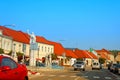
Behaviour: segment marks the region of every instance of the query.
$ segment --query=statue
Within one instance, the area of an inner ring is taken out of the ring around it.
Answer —
[[[30,60],[29,65],[32,66],[36,66],[36,56],[35,55],[38,48],[37,42],[36,41],[36,37],[33,32],[30,34],[28,29],[27,32],[30,37],[30,42],[29,40],[30,44]]]
[[[30,49],[33,50],[37,50],[38,48],[38,46],[36,42],[36,37],[33,31],[30,35],[29,30],[27,30],[27,32],[30,37]]]
[[[28,34],[30,37],[30,44],[32,44],[36,43],[36,37],[33,31],[31,35],[29,32],[29,30],[27,30]]]

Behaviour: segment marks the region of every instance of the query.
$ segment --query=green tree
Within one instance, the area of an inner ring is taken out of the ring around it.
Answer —
[[[18,61],[21,61],[23,58],[23,53],[19,52],[16,53],[18,57]]]
[[[19,52],[15,53],[18,55],[16,56],[23,56],[23,53]]]
[[[56,60],[57,59],[57,55],[55,54],[51,54],[51,56],[52,60]]]
[[[77,61],[83,61],[85,59],[81,58],[78,58]]]
[[[106,59],[103,58],[99,58],[99,62],[102,64],[104,64]]]
[[[120,50],[110,50],[110,51],[114,56],[115,58],[118,54],[119,51],[120,53]]]
[[[4,52],[4,51],[1,47],[0,49],[0,54],[3,54]]]

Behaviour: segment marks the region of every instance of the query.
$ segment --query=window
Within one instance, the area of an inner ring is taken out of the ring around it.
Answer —
[[[42,47],[42,52],[43,50],[43,45]]]
[[[12,69],[17,68],[17,65],[12,59],[8,58],[3,58],[1,64],[1,66],[8,66]]]
[[[49,51],[49,46],[48,48],[48,53]]]
[[[51,48],[51,54],[53,51],[52,50],[54,49]]]
[[[46,46],[45,48],[45,53],[46,51]]]
[[[23,44],[22,51],[25,52],[26,50],[26,44]]]

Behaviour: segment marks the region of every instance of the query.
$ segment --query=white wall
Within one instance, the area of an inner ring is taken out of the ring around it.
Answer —
[[[54,53],[54,46],[52,45],[42,43],[38,43],[38,51],[36,55],[38,58],[42,59],[42,57],[44,57],[53,53]]]

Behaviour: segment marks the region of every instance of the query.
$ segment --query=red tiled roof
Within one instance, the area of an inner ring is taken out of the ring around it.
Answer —
[[[88,52],[94,59],[98,59],[98,57],[94,54],[88,51]]]
[[[85,50],[83,50],[75,49],[75,53],[78,57],[79,58],[87,58],[98,59],[97,56],[96,56],[92,53]]]
[[[28,34],[21,31],[12,30],[12,29],[1,26],[0,27],[0,28],[3,32],[4,35],[12,37],[14,41],[16,41],[29,44],[30,38],[30,36]],[[39,42],[47,44],[50,44],[49,41],[44,38],[45,37],[36,36],[36,41]]]
[[[86,53],[84,50],[75,49],[75,53],[74,51],[75,55],[77,55],[78,58],[92,58],[87,54]]]
[[[25,37],[27,36],[22,35],[25,34],[21,31],[16,31],[9,28],[8,28],[1,26],[0,27],[0,28],[3,32],[4,35],[12,37],[14,41],[16,41],[29,44],[29,40]]]
[[[110,60],[110,57],[107,55],[111,53],[110,52],[104,49],[101,50],[97,50],[95,51],[99,54],[97,55],[100,55],[100,57],[105,59]]]
[[[48,40],[43,37],[37,36],[36,37],[36,41],[39,42],[47,44],[50,44]]]
[[[72,50],[65,49],[65,52],[67,57],[78,58]]]
[[[64,48],[60,43],[49,41],[49,45],[50,44],[54,45],[54,53],[59,56],[61,56],[65,53],[65,49]]]

